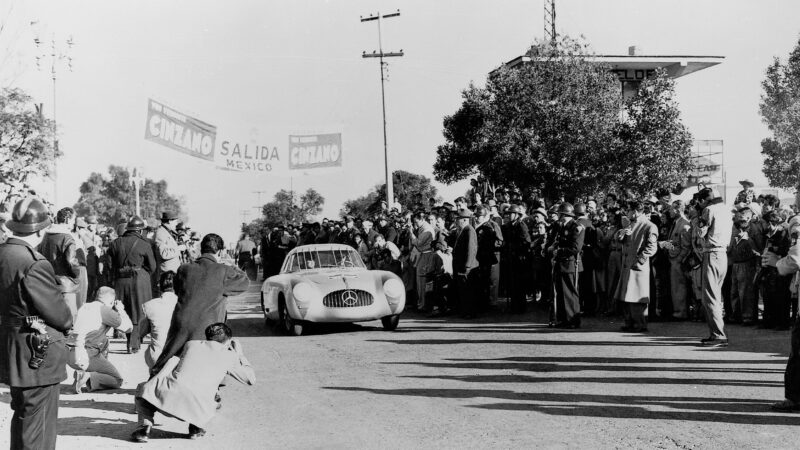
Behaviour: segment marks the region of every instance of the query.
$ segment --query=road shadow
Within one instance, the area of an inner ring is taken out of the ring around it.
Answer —
[[[445,361],[468,362],[502,361],[521,362],[588,363],[602,363],[609,364],[613,363],[624,364],[720,364],[740,365],[763,364],[774,364],[785,365],[786,358],[764,359],[732,360],[698,359],[650,358],[598,357],[574,356],[566,356],[562,357],[558,356],[531,357],[519,357],[492,358],[478,359],[454,358],[445,359]]]
[[[671,420],[766,425],[800,425],[800,415],[772,413],[769,408],[770,401],[747,399],[676,396],[667,397],[551,393],[530,393],[505,390],[477,389],[377,389],[358,387],[329,386],[322,389],[350,392],[361,392],[379,395],[423,397],[453,399],[496,399],[509,401],[496,403],[464,405],[470,408],[516,411],[535,411],[543,414],[628,419]]]
[[[227,323],[231,328],[235,337],[286,337],[287,335],[281,330],[279,325],[272,321],[266,322],[263,317],[244,317],[240,318],[234,317],[229,317]],[[303,336],[308,336],[349,333],[372,331],[383,331],[382,327],[375,326],[358,323],[307,323],[304,324]]]
[[[444,345],[467,344],[493,344],[533,345],[576,346],[650,346],[654,347],[663,346],[687,346],[698,347],[694,342],[676,341],[657,341],[653,342],[633,341],[579,340],[581,341],[565,340],[529,340],[521,339],[517,340],[501,339],[417,339],[399,340],[375,339],[368,342],[374,342],[393,343],[403,345]]]
[[[720,379],[690,378],[646,377],[569,377],[557,376],[547,377],[516,374],[491,374],[489,375],[411,375],[401,376],[401,378],[447,380],[474,383],[528,383],[532,384],[543,383],[574,383],[579,385],[589,383],[645,385],[695,385],[718,386],[761,387],[780,388],[784,386],[783,380],[770,381],[766,380],[742,380]]]
[[[138,427],[138,422],[125,419],[102,419],[95,417],[64,417],[57,420],[58,436],[77,436],[100,437],[125,441],[130,441],[130,435]],[[188,435],[164,430],[154,427],[151,432],[151,441],[161,439],[186,439]]]
[[[543,362],[508,362],[504,361],[496,362],[457,362],[447,363],[415,361],[411,362],[386,362],[382,364],[393,365],[416,365],[431,368],[489,370],[508,370],[528,372],[572,372],[595,371],[624,372],[651,372],[655,371],[676,372],[739,373],[770,374],[783,374],[784,370],[780,368],[752,368],[736,367],[732,368],[722,367],[672,366],[618,365],[578,364],[571,364]],[[703,364],[705,361],[697,360],[691,364]],[[664,363],[659,360],[659,364]]]

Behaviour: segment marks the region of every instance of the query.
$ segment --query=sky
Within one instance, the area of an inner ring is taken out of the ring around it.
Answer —
[[[245,210],[255,219],[257,205],[268,202],[277,190],[316,188],[327,199],[321,216],[336,216],[344,201],[364,194],[384,178],[379,66],[376,60],[360,57],[378,47],[376,22],[361,23],[358,17],[401,10],[401,16],[383,21],[383,50],[403,50],[405,56],[389,60],[386,96],[390,167],[431,176],[437,146],[443,143],[441,118],[458,110],[462,90],[471,82],[483,86],[488,72],[525,52],[535,39],[543,36],[543,0],[477,1],[386,0],[148,1],[0,0],[0,17],[7,23],[0,35],[0,85],[21,87],[45,105],[45,114],[52,117],[53,90],[49,72],[36,69],[34,34],[64,42],[71,35],[76,44],[72,49],[73,71],[58,71],[56,98],[60,145],[65,156],[58,162],[57,206],[72,205],[79,196],[78,188],[91,172],[106,173],[110,164],[142,168],[146,177],[167,180],[171,194],[184,197],[190,225],[202,233],[217,232],[230,241],[235,238]],[[696,139],[724,139],[725,168],[730,185],[745,177],[765,186],[759,143],[768,133],[757,112],[764,70],[775,56],[785,57],[800,37],[800,1],[669,0],[665,1],[595,0],[557,1],[557,33],[585,37],[597,54],[625,54],[629,45],[637,45],[641,54],[725,56],[723,64],[678,79],[676,90],[683,120]],[[289,134],[342,133],[343,167],[336,172],[293,176],[222,171],[207,162],[144,140],[148,97],[217,126],[217,146],[224,139],[287,149]],[[466,191],[467,182],[446,186],[437,183],[441,196],[450,200]]]

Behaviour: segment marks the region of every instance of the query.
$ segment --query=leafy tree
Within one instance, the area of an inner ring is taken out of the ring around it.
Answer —
[[[309,222],[315,218],[322,210],[325,200],[321,194],[313,188],[309,188],[305,193],[300,196],[299,201],[295,201],[295,192],[282,189],[275,194],[273,201],[264,205],[262,209],[263,217],[263,224],[270,227],[281,224],[299,224],[305,222]]]
[[[426,207],[429,198],[440,200],[436,188],[428,177],[402,170],[393,171],[393,182],[394,194],[404,210],[411,210],[416,208],[420,202]],[[347,200],[340,211],[340,216],[351,215],[364,218],[381,213],[381,201],[386,201],[386,184],[382,183],[374,186],[368,193],[355,199]]]
[[[623,104],[618,80],[608,66],[591,60],[587,43],[562,36],[556,43],[534,46],[529,54],[533,62],[513,68],[503,66],[490,74],[485,89],[471,85],[462,93],[463,103],[454,114],[443,118],[445,144],[438,146],[434,174],[438,181],[451,183],[479,173],[493,185],[518,187],[529,193],[537,193],[551,199],[563,195],[567,198],[582,196],[623,184],[642,191],[669,184],[688,169],[688,134],[681,123],[672,96],[673,84],[662,74],[654,81],[643,84],[645,97]],[[644,154],[636,154],[633,164],[628,159],[638,147]],[[658,169],[671,164],[665,177]],[[621,121],[623,108],[627,111],[627,120]]]
[[[642,82],[637,95],[625,102],[624,114],[625,119],[618,124],[615,133],[618,139],[616,151],[612,152],[608,164],[612,170],[607,180],[624,189],[629,189],[636,194],[643,195],[659,188],[674,186],[685,181],[686,175],[692,168],[691,154],[692,136],[680,120],[680,114],[677,104],[674,100],[674,80],[668,77],[665,71],[659,69],[654,78],[649,78]]]
[[[784,64],[777,56],[766,70],[766,77],[762,82],[762,91],[760,106],[760,113],[772,136],[762,140],[761,144],[764,161],[763,172],[773,187],[796,190],[800,187],[800,40]]]
[[[79,216],[97,215],[99,222],[111,226],[128,219],[135,214],[135,190],[131,180],[131,175],[125,167],[110,165],[109,170],[109,179],[98,173],[92,173],[87,180],[81,184],[80,189],[81,196],[74,207]],[[147,178],[140,190],[140,205],[142,217],[146,219],[149,224],[155,224],[163,211],[173,211],[185,222],[187,216],[183,210],[184,199],[172,195],[167,192],[168,185],[166,181],[162,180],[157,181]]]
[[[7,209],[30,188],[29,184],[32,178],[49,176],[55,159],[61,155],[52,146],[52,121],[44,118],[35,108],[30,97],[19,89],[5,89],[0,92],[0,207]]]

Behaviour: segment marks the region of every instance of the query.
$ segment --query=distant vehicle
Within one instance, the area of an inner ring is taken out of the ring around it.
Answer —
[[[311,244],[297,247],[290,251],[285,258],[280,273],[265,280],[261,290],[261,306],[267,322],[276,321],[287,334],[298,336],[302,334],[307,323],[360,322],[380,319],[385,330],[391,331],[397,328],[400,316],[404,309],[406,289],[401,279],[392,272],[367,269],[356,250],[349,246],[341,244]]]

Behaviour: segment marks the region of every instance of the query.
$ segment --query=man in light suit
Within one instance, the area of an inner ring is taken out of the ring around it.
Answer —
[[[627,213],[631,223],[630,227],[624,228],[620,234],[622,238],[622,264],[621,277],[616,298],[623,299],[625,324],[621,331],[634,332],[647,332],[647,320],[645,315],[650,299],[650,258],[656,254],[658,238],[658,229],[647,217],[644,212],[644,205],[640,202],[635,200],[628,202]]]

